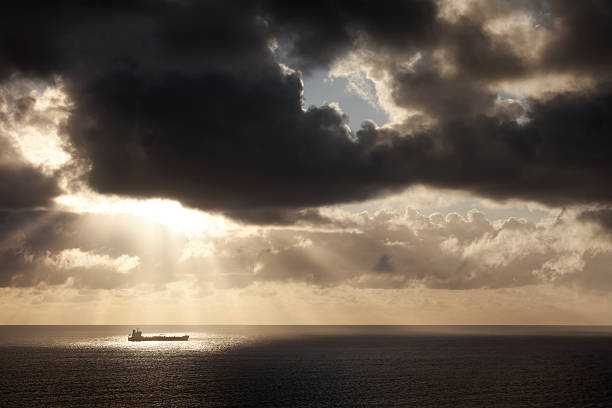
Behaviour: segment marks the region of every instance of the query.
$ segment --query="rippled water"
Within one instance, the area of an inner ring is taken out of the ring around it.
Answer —
[[[520,406],[543,407],[612,407],[612,329],[608,327],[455,327],[375,326],[146,326],[141,328],[145,334],[191,335],[189,342],[127,342],[130,326],[0,326],[0,406],[284,406],[320,406],[509,407]]]

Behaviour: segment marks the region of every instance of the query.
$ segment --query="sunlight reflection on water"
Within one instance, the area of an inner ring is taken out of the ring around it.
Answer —
[[[191,333],[188,341],[151,341],[131,342],[127,340],[127,335],[99,337],[86,340],[76,340],[68,343],[62,342],[65,347],[76,348],[114,349],[131,350],[142,352],[217,352],[228,351],[252,341],[249,337],[236,335],[221,335],[202,332]],[[179,336],[185,333],[164,333],[168,336]]]

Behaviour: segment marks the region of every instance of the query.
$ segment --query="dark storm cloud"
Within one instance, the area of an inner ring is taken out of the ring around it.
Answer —
[[[315,225],[327,224],[332,223],[330,219],[322,215],[319,210],[310,208],[309,209],[297,210],[267,209],[249,209],[226,212],[226,215],[238,221],[251,222],[255,220],[260,223],[270,225],[288,225],[300,223]]]
[[[77,157],[90,163],[87,180],[99,192],[138,197],[169,197],[188,205],[258,223],[290,223],[316,216],[303,208],[365,199],[395,191],[416,182],[471,191],[498,199],[523,198],[554,204],[612,201],[612,197],[605,185],[610,173],[611,87],[606,83],[611,64],[608,37],[611,6],[606,2],[481,2],[469,13],[450,20],[439,18],[437,1],[373,2],[324,1],[290,6],[283,2],[105,2],[85,4],[65,1],[40,5],[23,1],[7,8],[0,19],[0,74],[6,81],[14,74],[47,78],[60,74],[75,105],[66,128]],[[275,40],[281,45],[277,55],[300,68],[326,67],[355,50],[369,51],[370,64],[389,75],[393,101],[399,106],[418,110],[433,124],[425,130],[407,122],[399,130],[374,128],[370,123],[351,135],[346,128],[346,116],[329,106],[302,109],[302,85],[299,74],[278,64],[272,50]],[[595,90],[559,94],[546,99],[500,104],[493,83],[504,79],[513,80],[554,72],[599,74]],[[526,58],[518,34],[496,35],[486,29],[487,20],[514,11],[518,6],[533,14],[553,36],[539,58]],[[439,70],[442,62],[456,72],[452,76]],[[409,67],[404,64],[419,51],[421,58]],[[527,121],[521,125],[515,120],[523,114]]]
[[[30,166],[17,164],[10,164],[8,165],[0,163],[0,210],[7,210],[24,209],[48,206],[52,203],[52,199],[59,194],[59,189],[55,178],[43,175],[39,170]]]
[[[354,48],[357,37],[365,35],[365,40],[374,42],[378,45],[396,51],[400,50],[406,52],[427,41],[431,41],[436,37],[435,24],[437,7],[434,1],[411,0],[398,2],[394,1],[373,2],[360,0],[356,1],[344,0],[291,3],[282,1],[264,1],[262,6],[263,14],[270,22],[273,30],[285,50],[282,50],[293,64],[303,70],[327,66]]]
[[[57,178],[53,176],[44,175],[41,170],[26,163],[11,143],[2,135],[0,129],[0,210],[21,210],[31,208],[44,207],[52,204],[52,199],[59,194],[60,190],[57,184]],[[23,109],[15,114],[17,115],[24,110]]]
[[[566,0],[554,0],[549,3],[551,17],[557,18],[559,25],[555,31],[555,37],[553,41],[544,53],[544,64],[553,67],[561,71],[566,70],[575,70],[592,72],[609,77],[612,64],[612,54],[609,40],[612,36],[612,4],[605,0],[595,0],[587,2],[578,2]]]
[[[527,123],[522,125],[512,121],[483,116],[479,116],[469,121],[454,120],[445,123],[435,131],[424,133],[408,138],[394,136],[389,149],[380,153],[396,161],[386,163],[389,173],[395,169],[399,183],[416,181],[451,188],[459,186],[498,199],[517,197],[557,205],[581,202],[612,202],[612,193],[606,186],[612,171],[610,156],[610,136],[612,132],[612,90],[609,85],[602,85],[598,91],[584,93],[561,94],[546,102],[532,101]]]
[[[594,223],[601,227],[606,233],[612,234],[612,209],[608,208],[602,208],[604,209],[599,209],[583,211],[579,216],[578,219],[584,222]]]

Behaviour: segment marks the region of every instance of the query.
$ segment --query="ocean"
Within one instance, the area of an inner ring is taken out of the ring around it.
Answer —
[[[612,407],[612,327],[510,326],[140,326],[144,334],[190,334],[189,342],[127,342],[127,336],[133,326],[0,326],[0,407],[122,407],[126,406],[151,407],[225,406],[238,407],[371,407]]]

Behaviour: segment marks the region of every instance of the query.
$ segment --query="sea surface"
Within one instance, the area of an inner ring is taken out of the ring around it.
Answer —
[[[122,326],[0,326],[0,407],[88,407],[92,406],[185,407],[191,406],[340,407],[378,406],[435,407],[612,407],[612,327],[508,326],[140,326],[144,334],[190,334],[189,342],[127,342],[127,336],[134,327]]]

